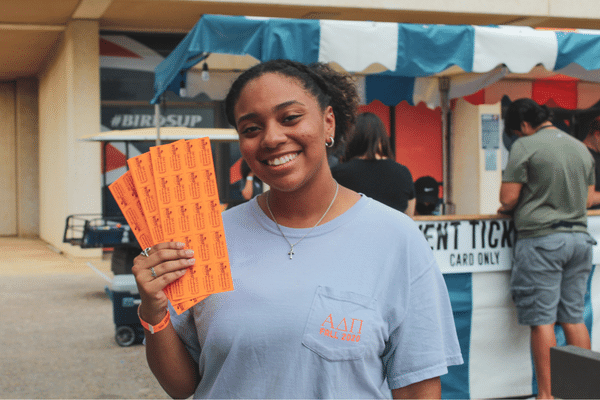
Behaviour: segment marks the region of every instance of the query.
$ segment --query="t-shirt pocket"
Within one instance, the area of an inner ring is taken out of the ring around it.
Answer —
[[[302,339],[303,345],[325,359],[331,361],[340,361],[362,359],[365,355],[367,346],[373,345],[376,313],[376,300],[357,293],[345,291],[338,291],[332,288],[319,286],[316,291]]]

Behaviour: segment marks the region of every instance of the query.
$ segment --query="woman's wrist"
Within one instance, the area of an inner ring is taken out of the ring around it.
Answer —
[[[248,175],[246,178],[247,181],[253,181],[253,176]]]
[[[138,307],[137,314],[138,312],[138,317],[149,324],[153,325],[157,324],[165,318],[165,316],[168,312],[167,308],[154,312],[154,310],[149,310],[143,307],[143,302]]]
[[[162,330],[167,327],[170,323],[170,314],[168,310],[169,309],[165,309],[162,317],[158,316],[161,314],[159,314],[153,318],[149,321],[142,317],[140,312],[141,304],[137,308],[138,317],[142,326],[148,331],[152,334],[156,333]]]

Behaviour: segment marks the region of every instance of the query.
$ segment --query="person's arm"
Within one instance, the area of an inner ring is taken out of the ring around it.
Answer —
[[[416,203],[416,198],[414,198],[409,200],[408,199],[408,204],[406,209],[404,213],[412,218],[414,216]]]
[[[498,213],[508,213],[512,211],[516,206],[518,202],[519,198],[523,185],[522,183],[508,182],[502,182],[500,192],[500,198],[501,206],[498,210]]]
[[[586,205],[586,208],[590,208],[593,206],[600,204],[600,192],[596,191],[595,189],[595,185],[592,185],[588,187],[588,193]]]
[[[245,200],[250,200],[253,196],[253,180],[254,178],[252,173],[249,173],[245,180],[244,186],[241,192],[242,195]]]
[[[188,267],[194,263],[193,253],[183,249],[183,243],[169,242],[155,245],[150,249],[148,257],[141,255],[135,258],[132,272],[135,276],[141,299],[141,303],[138,311],[141,319],[151,325],[157,325],[166,317],[168,301],[163,289],[168,285],[182,276]],[[146,349],[146,356],[150,368],[163,388],[172,398],[186,398],[192,396],[200,380],[197,364],[190,355],[186,347],[169,321],[167,327],[153,334],[145,329]],[[153,268],[155,276],[151,273]]]
[[[145,330],[146,348],[146,356],[149,367],[167,394],[173,398],[188,398],[193,395],[200,380],[197,364],[192,358],[181,340],[171,324],[165,329],[154,334]]]
[[[396,389],[392,389],[392,397],[395,399],[441,399],[441,383],[439,377],[435,377],[400,388]]]

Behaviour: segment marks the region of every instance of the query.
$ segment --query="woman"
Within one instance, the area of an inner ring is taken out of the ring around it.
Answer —
[[[235,291],[211,295],[191,309],[164,322],[156,334],[146,333],[147,359],[153,372],[170,396],[208,398],[324,398],[441,397],[439,376],[447,372],[447,366],[462,362],[445,284],[426,240],[409,217],[342,186],[334,180],[328,166],[326,148],[340,142],[353,121],[357,102],[356,90],[348,76],[335,72],[325,65],[308,66],[285,60],[276,60],[257,65],[242,74],[233,85],[225,103],[228,119],[238,130],[241,154],[257,177],[270,186],[269,191],[223,213]],[[133,269],[142,299],[140,318],[150,324],[159,324],[167,314],[167,300],[161,289],[182,275],[194,257],[178,243],[161,243],[136,258]]]
[[[348,143],[341,163],[331,168],[333,176],[341,185],[368,196],[413,217],[415,208],[415,191],[412,176],[408,168],[394,161],[394,154],[384,125],[380,118],[374,114],[366,112],[358,116],[352,137]]]

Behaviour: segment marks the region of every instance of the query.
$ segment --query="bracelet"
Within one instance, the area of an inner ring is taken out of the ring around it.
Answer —
[[[248,181],[253,181],[253,176],[247,176],[246,179]]]
[[[156,333],[162,330],[167,327],[170,322],[170,313],[168,309],[165,311],[167,311],[166,315],[159,323],[155,325],[151,325],[144,321],[141,317],[139,313],[139,308],[141,305],[141,303],[139,307],[138,305],[137,314],[142,326],[152,334]]]

